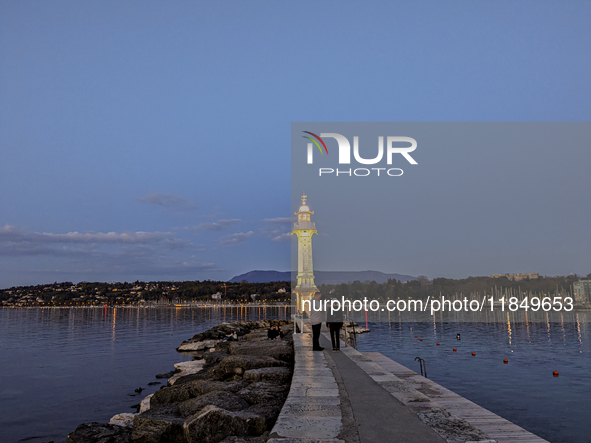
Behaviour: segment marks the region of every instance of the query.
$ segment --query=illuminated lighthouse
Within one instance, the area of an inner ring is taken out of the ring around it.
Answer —
[[[302,203],[297,213],[298,220],[294,224],[292,234],[296,234],[298,238],[298,264],[297,283],[294,291],[296,295],[297,309],[298,313],[302,311],[302,304],[303,300],[310,300],[313,293],[318,290],[314,282],[312,254],[312,235],[317,233],[314,222],[312,222],[310,216],[314,213],[306,203],[307,197],[304,192],[301,198]]]

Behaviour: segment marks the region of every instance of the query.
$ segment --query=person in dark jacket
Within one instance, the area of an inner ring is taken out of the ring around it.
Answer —
[[[341,309],[333,311],[327,307],[327,327],[330,331],[330,333],[333,351],[334,352],[340,351],[340,331],[343,325],[343,313]]]
[[[325,311],[321,307],[321,292],[315,292],[311,301],[310,321],[312,329],[313,343],[313,351],[322,351],[325,349],[320,346],[319,340],[320,336],[321,327],[326,318]],[[321,308],[318,310],[314,309],[314,307]]]

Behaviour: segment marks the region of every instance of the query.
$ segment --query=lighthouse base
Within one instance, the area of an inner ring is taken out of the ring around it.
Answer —
[[[297,313],[301,314],[305,312],[309,315],[310,314],[309,309],[310,304],[306,302],[306,309],[303,308],[305,300],[311,300],[314,293],[319,290],[315,286],[314,288],[298,289],[297,287],[293,293]]]

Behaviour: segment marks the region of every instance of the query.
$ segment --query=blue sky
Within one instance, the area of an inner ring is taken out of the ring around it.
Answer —
[[[285,240],[290,212],[290,123],[300,121],[590,121],[591,5],[586,2],[290,2],[62,2],[2,1],[0,9],[0,287],[67,280],[225,279],[253,269],[287,270],[290,266],[290,240]],[[428,270],[432,278],[449,271],[438,267]],[[427,273],[418,266],[405,270],[414,275]],[[469,269],[455,269],[455,277],[469,274]]]

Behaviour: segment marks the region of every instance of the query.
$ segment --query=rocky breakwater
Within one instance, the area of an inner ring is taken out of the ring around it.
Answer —
[[[217,326],[181,344],[178,351],[196,353],[194,362],[183,362],[165,386],[143,400],[138,414],[118,414],[109,424],[89,423],[81,425],[68,436],[67,443],[166,443],[170,442],[179,443],[265,443],[289,392],[294,362],[294,350],[291,326],[286,328],[283,339],[267,340],[267,330],[272,326],[287,326],[287,321],[261,321],[257,322],[232,322]]]

